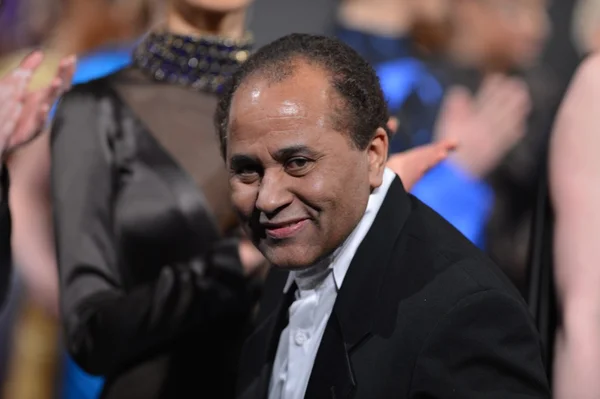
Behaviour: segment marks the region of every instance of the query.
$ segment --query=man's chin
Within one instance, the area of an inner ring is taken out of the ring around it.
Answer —
[[[261,251],[267,260],[275,267],[279,269],[290,270],[300,270],[308,268],[315,264],[318,260],[317,257],[302,255],[294,255],[298,252],[291,250],[286,250],[283,248],[277,248],[277,249]]]
[[[293,245],[278,246],[274,247],[265,245],[261,247],[261,252],[270,263],[276,268],[290,271],[295,270],[300,270],[309,268],[321,262],[325,261],[329,262],[329,258],[333,252],[320,247],[316,249],[314,245],[299,246]]]

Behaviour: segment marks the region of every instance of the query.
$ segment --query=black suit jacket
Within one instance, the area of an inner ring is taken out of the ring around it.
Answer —
[[[499,398],[550,398],[549,386],[545,373],[540,341],[526,305],[516,290],[496,266],[456,230],[431,209],[404,191],[401,181],[395,179],[373,224],[357,251],[340,290],[315,360],[305,397],[310,399],[331,398],[377,399],[400,398]],[[293,295],[282,293],[287,273],[275,272],[269,277],[263,302],[262,320],[245,344],[236,396],[241,399],[266,398],[279,336],[287,321],[287,311]]]

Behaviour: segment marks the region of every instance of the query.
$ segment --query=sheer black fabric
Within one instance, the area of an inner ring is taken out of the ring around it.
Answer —
[[[212,119],[216,100],[213,96],[149,80],[134,69],[126,69],[108,77],[76,87],[65,95],[58,108],[52,131],[52,189],[61,290],[61,304],[69,352],[86,371],[107,377],[103,398],[193,398],[209,391],[214,398],[231,398],[237,356],[253,302],[253,295],[243,274],[238,253],[238,240],[226,233],[235,227],[235,217],[229,205],[225,167],[220,159]]]

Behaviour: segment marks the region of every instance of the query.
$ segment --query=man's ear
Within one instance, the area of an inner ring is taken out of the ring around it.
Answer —
[[[388,136],[385,130],[380,126],[376,131],[367,149],[369,165],[369,178],[371,189],[379,187],[382,183],[383,179],[383,175],[387,161],[389,142]]]

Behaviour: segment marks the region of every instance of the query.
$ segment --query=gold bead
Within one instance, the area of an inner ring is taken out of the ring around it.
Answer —
[[[249,52],[245,50],[240,51],[236,52],[235,57],[236,61],[240,62],[244,62],[248,59],[249,55]]]

